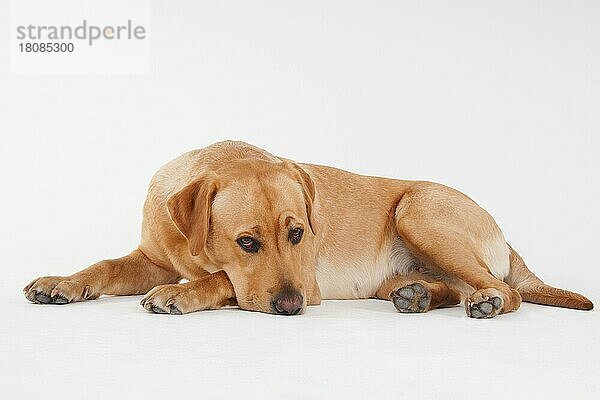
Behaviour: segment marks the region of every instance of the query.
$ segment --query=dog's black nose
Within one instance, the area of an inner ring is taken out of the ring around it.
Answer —
[[[303,302],[303,295],[296,291],[284,291],[275,296],[272,302],[273,309],[276,314],[285,315],[294,315],[298,314],[302,310]]]

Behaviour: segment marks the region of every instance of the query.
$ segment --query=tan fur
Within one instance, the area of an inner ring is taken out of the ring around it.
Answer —
[[[69,277],[46,277],[35,280],[25,288],[26,297],[33,302],[59,304],[96,298],[103,294],[121,295],[147,293],[141,304],[150,311],[177,314],[232,305],[245,309],[273,313],[277,296],[285,296],[284,306],[297,301],[301,312],[309,305],[319,304],[321,299],[394,298],[398,309],[404,312],[421,311],[458,304],[463,296],[467,314],[479,319],[518,309],[521,300],[591,310],[591,302],[580,295],[546,286],[526,268],[519,256],[507,245],[503,234],[490,215],[464,194],[440,184],[363,176],[329,167],[292,162],[245,143],[227,141],[187,153],[163,166],[152,179],[145,204],[141,243],[138,249],[121,259],[103,261]],[[245,252],[235,240],[242,237],[253,237],[260,241],[260,249],[254,253]],[[289,236],[294,227],[305,230],[299,244],[291,244]],[[398,293],[415,293],[427,298],[417,307],[420,298],[403,299]],[[400,306],[412,301],[407,311]],[[177,284],[182,277],[191,282]]]

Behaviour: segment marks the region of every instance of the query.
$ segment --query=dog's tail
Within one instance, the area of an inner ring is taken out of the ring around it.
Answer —
[[[508,244],[510,251],[510,272],[506,279],[507,283],[519,292],[523,300],[527,302],[552,306],[583,310],[591,310],[593,307],[593,303],[583,295],[565,290],[553,287],[546,284],[527,268],[526,264],[516,251]]]

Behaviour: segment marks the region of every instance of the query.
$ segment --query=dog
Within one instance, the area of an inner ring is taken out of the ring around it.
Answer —
[[[517,310],[522,301],[581,310],[592,310],[593,303],[582,295],[547,285],[531,272],[517,252],[507,243],[501,230],[489,214],[461,192],[437,183],[364,176],[325,166],[297,163],[243,142],[227,141],[187,153],[164,165],[152,178],[144,206],[141,241],[137,249],[122,258],[101,261],[68,277],[51,276],[36,279],[24,288],[26,299],[38,304],[61,304],[96,299],[102,295],[145,295],[140,304],[148,311],[161,314],[183,314],[235,305],[242,309],[282,315],[302,314],[309,305],[319,305],[322,299],[360,299],[375,298],[391,301],[400,313],[419,313],[464,303],[466,315],[473,318],[487,318]]]

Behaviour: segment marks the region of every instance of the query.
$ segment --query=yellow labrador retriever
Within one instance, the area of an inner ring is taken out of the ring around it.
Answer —
[[[180,314],[235,305],[243,309],[286,315],[302,314],[308,305],[319,305],[322,299],[353,299],[376,298],[392,301],[397,310],[403,313],[425,312],[437,308],[457,305],[463,300],[467,316],[475,318],[488,318],[518,309],[522,300],[535,303],[586,310],[594,306],[585,296],[546,285],[528,269],[521,258],[507,242],[491,216],[467,196],[451,188],[435,183],[363,176],[330,167],[295,163],[245,143],[226,141],[187,153],[163,166],[152,179],[144,208],[141,244],[130,254],[118,259],[101,261],[71,276],[38,278],[24,288],[25,297],[34,303],[59,304],[95,299],[102,295],[123,295],[146,294],[141,303],[146,310],[157,313]],[[179,283],[184,278],[190,282]]]

